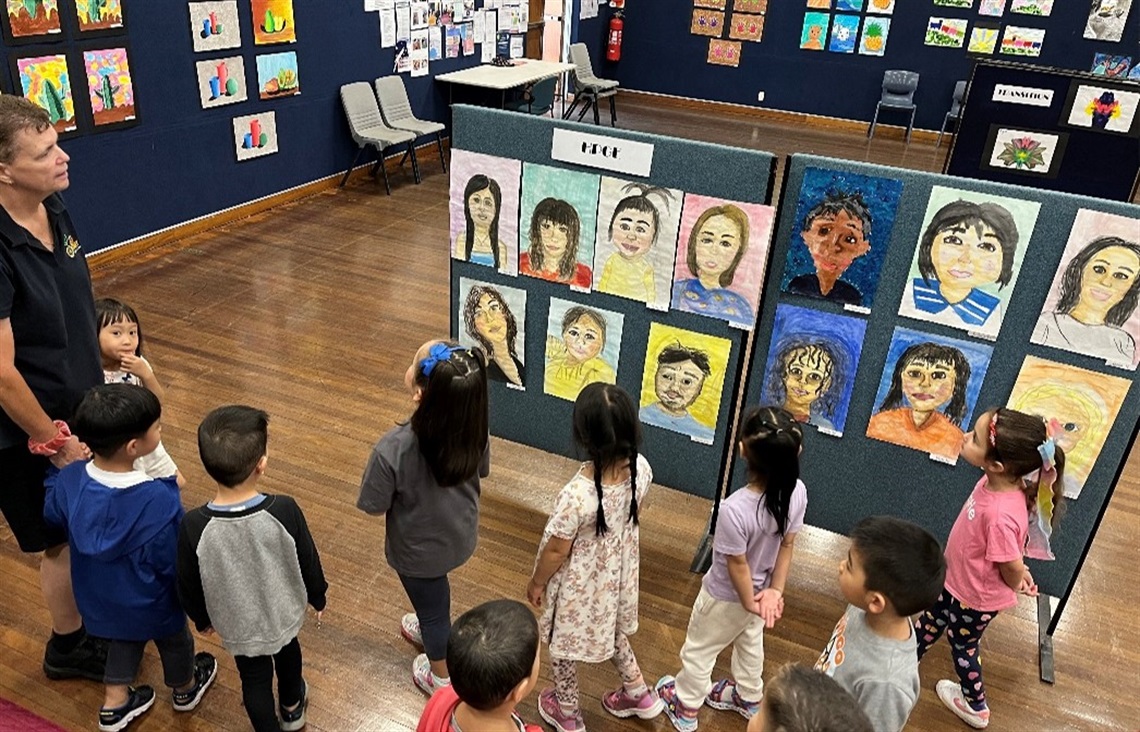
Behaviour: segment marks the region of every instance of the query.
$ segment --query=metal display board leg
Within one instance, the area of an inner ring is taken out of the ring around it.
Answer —
[[[1055,683],[1053,647],[1052,630],[1050,626],[1052,616],[1051,597],[1043,594],[1037,597],[1037,608],[1039,652],[1039,673],[1041,681],[1051,684]]]

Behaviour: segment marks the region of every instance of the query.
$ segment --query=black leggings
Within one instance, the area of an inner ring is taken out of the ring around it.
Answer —
[[[255,732],[281,732],[275,707],[272,685],[275,668],[278,685],[278,694],[282,707],[291,707],[300,702],[304,693],[304,683],[302,679],[302,656],[298,641],[296,637],[273,656],[234,656],[242,685],[243,702]]]
[[[194,681],[194,642],[188,627],[184,625],[180,631],[167,637],[154,640],[163,666],[165,684],[172,688],[184,687]],[[105,685],[129,685],[134,683],[148,641],[135,641],[111,640],[108,647],[104,678]]]
[[[450,588],[447,576],[432,578],[414,578],[400,575],[400,579],[410,600],[420,624],[423,646],[428,659],[432,661],[441,661],[446,659],[447,642],[450,634]]]

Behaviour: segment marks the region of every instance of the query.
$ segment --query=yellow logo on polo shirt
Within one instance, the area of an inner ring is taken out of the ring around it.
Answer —
[[[65,244],[65,252],[69,258],[74,258],[80,249],[80,244],[74,236],[68,234]]]

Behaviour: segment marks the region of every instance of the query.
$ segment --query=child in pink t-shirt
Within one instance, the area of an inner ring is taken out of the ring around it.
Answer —
[[[1038,590],[1023,560],[1030,533],[1030,507],[1037,505],[1037,492],[1046,490],[1046,512],[1051,513],[1051,524],[1059,519],[1065,458],[1062,449],[1054,444],[1050,425],[1039,418],[1005,408],[985,412],[978,419],[972,431],[965,433],[960,454],[972,465],[982,468],[985,474],[974,487],[953,526],[945,548],[947,567],[945,587],[934,607],[924,612],[916,622],[919,659],[947,630],[958,681],[940,680],[936,687],[940,700],[970,726],[981,730],[988,725],[990,713],[986,704],[980,657],[980,636],[998,612],[1016,606],[1018,591],[1034,597]]]

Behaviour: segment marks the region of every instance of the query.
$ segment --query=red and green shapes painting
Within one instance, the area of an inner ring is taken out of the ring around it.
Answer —
[[[126,47],[120,47],[85,51],[83,57],[94,123],[95,127],[133,121],[136,117],[135,97]]]

